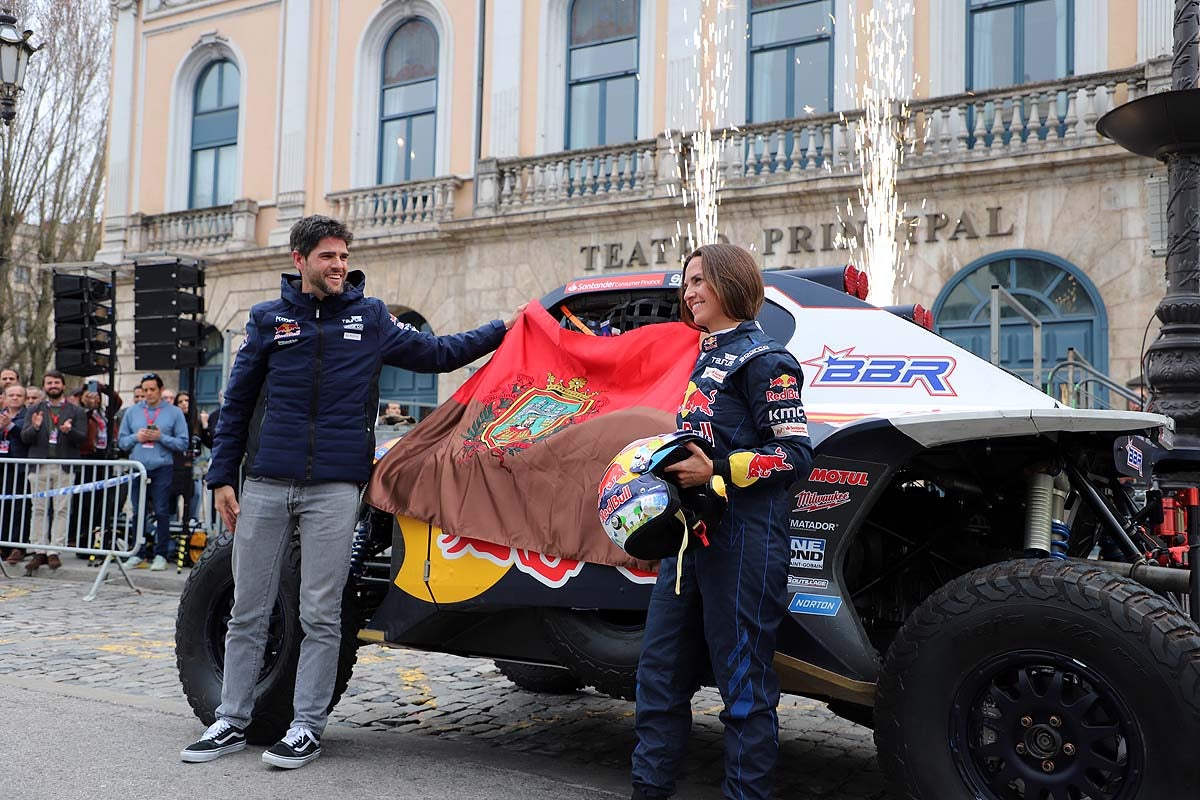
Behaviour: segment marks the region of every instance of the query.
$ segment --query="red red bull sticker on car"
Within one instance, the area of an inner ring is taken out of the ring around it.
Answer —
[[[810,385],[816,387],[890,388],[895,389],[921,387],[931,396],[957,396],[949,378],[958,363],[951,356],[870,355],[854,353],[854,346],[838,351],[825,344],[821,355],[801,363],[817,368]]]
[[[560,588],[582,571],[585,563],[503,545],[443,533],[437,540],[437,546],[446,559],[455,559],[467,556],[484,559],[499,566],[516,566],[518,570],[529,575],[548,587]]]

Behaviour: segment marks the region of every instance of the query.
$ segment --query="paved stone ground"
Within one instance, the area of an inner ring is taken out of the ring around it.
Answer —
[[[570,696],[537,695],[515,688],[486,660],[365,646],[361,651],[350,687],[333,714],[331,723],[387,731],[403,736],[466,737],[508,750],[548,755],[575,763],[624,767],[632,749],[632,704],[588,691]],[[62,579],[61,573],[54,579],[0,579],[0,674],[90,686],[136,695],[183,699],[175,668],[173,635],[178,593],[151,590],[139,597],[121,585],[107,584],[92,603],[81,600],[87,585]],[[819,703],[786,695],[780,707],[781,747],[776,796],[793,800],[816,798],[859,800],[885,798],[870,731],[835,717]],[[686,777],[697,783],[718,786],[723,772],[719,696],[706,688],[694,700],[695,719],[692,744],[685,767]],[[91,571],[67,564],[81,579]],[[153,577],[169,581],[163,572]]]

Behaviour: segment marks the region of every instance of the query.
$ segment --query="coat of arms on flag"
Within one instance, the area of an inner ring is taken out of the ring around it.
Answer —
[[[510,454],[524,449],[569,425],[578,423],[598,413],[607,403],[607,399],[587,389],[587,379],[576,376],[564,382],[548,371],[544,386],[539,388],[529,376],[519,375],[514,383],[488,395],[479,414],[463,433],[463,446],[454,459],[460,463],[475,456],[481,451],[490,451],[497,454]]]

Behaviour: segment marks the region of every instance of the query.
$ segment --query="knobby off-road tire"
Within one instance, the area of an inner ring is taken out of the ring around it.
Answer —
[[[613,698],[635,700],[637,667],[645,626],[644,614],[638,619],[618,619],[599,612],[564,609],[547,609],[543,618],[548,641],[564,665],[570,668],[584,683]]]
[[[524,690],[536,693],[563,695],[576,693],[583,685],[583,681],[569,669],[565,668],[530,664],[496,659],[495,664],[499,671],[510,681]]]
[[[179,676],[189,704],[205,726],[212,723],[221,700],[225,645],[224,641],[233,602],[232,535],[226,533],[211,541],[190,574],[181,596],[176,625],[176,653]],[[294,538],[285,552],[278,596],[272,614],[263,664],[255,691],[255,706],[247,737],[252,744],[272,744],[285,734],[293,717],[293,695],[302,631],[299,615],[300,543]],[[341,648],[330,710],[337,704],[351,677],[357,651],[357,621],[353,593],[347,588],[343,595]]]
[[[875,714],[878,755],[893,797],[909,800],[1044,798],[1060,800],[1085,796],[1097,800],[1149,800],[1195,797],[1200,781],[1200,759],[1169,757],[1200,737],[1200,630],[1165,600],[1138,583],[1094,567],[1048,560],[1006,562],[966,574],[933,594],[910,617],[888,650],[878,690]]]

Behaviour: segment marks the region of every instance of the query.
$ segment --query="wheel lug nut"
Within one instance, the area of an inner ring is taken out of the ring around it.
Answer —
[[[1067,756],[1074,755],[1076,751],[1075,746],[1071,743],[1066,743],[1063,747],[1063,751]]]
[[[1018,754],[1025,754],[1027,750],[1026,746],[1022,743],[1016,743],[1015,749]]]
[[[1033,722],[1032,718],[1027,715],[1021,718],[1020,723],[1022,726],[1027,728],[1032,726]]]
[[[1061,726],[1062,722],[1060,718],[1056,716],[1051,716],[1049,721],[1051,726],[1056,727],[1056,728]]]
[[[1044,772],[1049,773],[1053,772],[1055,768],[1054,762],[1047,760],[1042,762],[1042,768]]]

